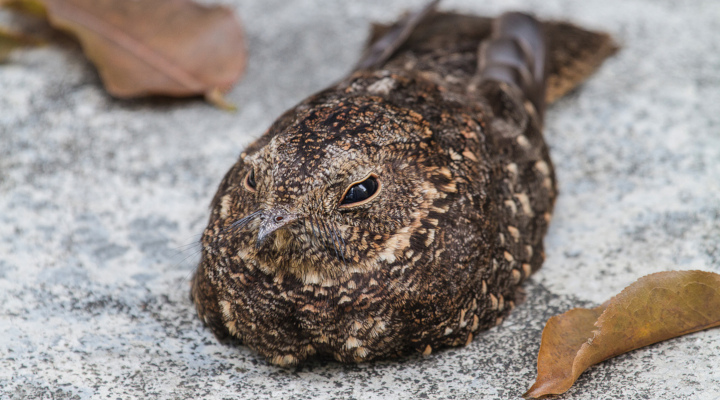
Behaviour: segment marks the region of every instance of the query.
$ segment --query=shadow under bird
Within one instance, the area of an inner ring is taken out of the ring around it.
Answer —
[[[434,11],[436,2],[390,26],[375,26],[369,45],[356,69],[342,81],[312,96],[281,115],[263,135],[244,150],[235,165],[226,174],[212,202],[210,219],[201,240],[202,258],[192,282],[191,295],[200,318],[219,337],[235,337],[279,366],[295,365],[310,357],[330,357],[344,363],[399,356],[413,350],[427,355],[441,347],[467,345],[478,332],[499,324],[521,298],[518,287],[544,262],[543,243],[557,193],[553,167],[542,134],[544,107],[586,79],[617,48],[609,36],[561,22],[541,22],[523,13],[507,13],[495,19]]]

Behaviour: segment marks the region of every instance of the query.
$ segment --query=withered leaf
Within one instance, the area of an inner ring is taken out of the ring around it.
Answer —
[[[38,39],[19,33],[10,31],[0,28],[0,63],[4,62],[12,50],[16,49],[16,48],[34,45],[38,45],[42,43],[42,41]]]
[[[41,0],[0,0],[0,7],[4,7],[9,8],[38,16],[45,17],[45,8]]]
[[[149,95],[186,96],[212,94],[213,98],[217,98],[217,92],[225,92],[238,80],[245,68],[245,51],[242,30],[231,9],[220,6],[204,6],[185,0],[146,0],[138,1],[116,0],[35,0],[44,4],[50,23],[55,27],[68,31],[77,36],[86,54],[97,67],[107,90],[116,97],[127,98]]]
[[[587,368],[604,360],[641,347],[682,335],[720,325],[720,274],[701,271],[671,271],[652,274],[641,278],[604,304],[594,309],[575,309],[549,319],[543,332],[538,357],[538,377],[525,396],[535,398],[546,395],[564,393]]]

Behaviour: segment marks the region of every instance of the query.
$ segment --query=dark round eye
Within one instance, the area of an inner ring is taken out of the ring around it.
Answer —
[[[370,198],[376,193],[379,187],[379,184],[375,176],[371,176],[360,182],[354,184],[349,188],[346,191],[345,195],[341,201],[341,205],[351,204],[361,202]]]
[[[244,182],[246,187],[247,188],[252,191],[256,191],[256,186],[255,175],[254,170],[251,170],[247,175]]]

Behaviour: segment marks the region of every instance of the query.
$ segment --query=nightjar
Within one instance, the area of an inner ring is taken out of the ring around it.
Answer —
[[[407,15],[392,26],[375,26],[369,45],[356,69],[346,78],[286,111],[259,139],[246,148],[223,179],[211,205],[211,217],[201,239],[202,256],[190,292],[200,318],[219,337],[234,336],[278,366],[294,365],[312,356],[331,357],[344,363],[399,356],[412,350],[427,354],[440,347],[467,345],[479,331],[498,325],[519,299],[518,288],[544,262],[543,241],[557,193],[553,167],[541,133],[545,105],[575,87],[617,49],[609,36],[560,22],[542,22],[522,13],[508,13],[494,19],[434,11],[435,1],[421,11]]]

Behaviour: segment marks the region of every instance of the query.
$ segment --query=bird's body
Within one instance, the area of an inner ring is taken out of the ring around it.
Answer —
[[[225,177],[212,203],[212,214],[202,239],[203,257],[193,281],[192,295],[200,316],[218,336],[235,336],[277,365],[293,365],[313,355],[328,356],[347,363],[396,356],[413,349],[426,354],[440,347],[468,344],[477,332],[495,325],[513,308],[519,284],[541,266],[544,257],[542,241],[549,222],[557,189],[548,150],[541,134],[545,84],[550,93],[566,91],[586,76],[614,49],[608,37],[560,23],[544,27],[528,16],[508,13],[491,27],[491,19],[432,13],[412,22],[411,36],[395,40],[394,49],[381,57],[365,56],[366,64],[339,83],[311,97],[282,115],[263,136],[247,148]],[[592,54],[563,60],[558,54],[568,55],[574,39],[563,42],[564,49],[542,41],[542,30],[549,39],[568,29],[596,46]],[[571,85],[562,77],[560,61],[573,71],[586,70]],[[375,43],[393,35],[392,28],[378,28]],[[588,58],[597,57],[598,48],[605,52],[590,69]]]

